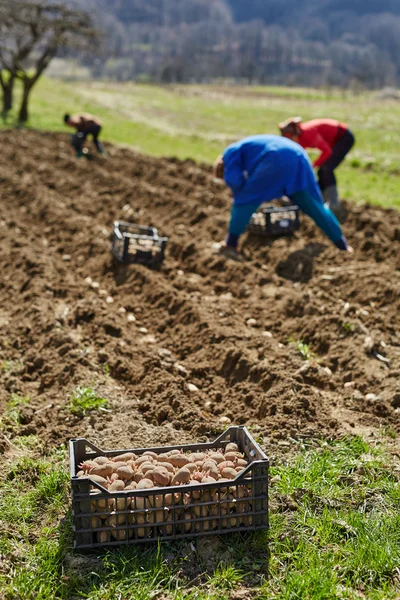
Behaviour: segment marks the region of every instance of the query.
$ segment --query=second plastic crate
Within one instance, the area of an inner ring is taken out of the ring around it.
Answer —
[[[292,234],[300,228],[299,209],[296,205],[283,207],[269,206],[261,206],[256,213],[253,214],[250,222],[247,228],[248,232],[253,234],[273,237]]]
[[[135,263],[146,264],[150,266],[158,265],[163,262],[165,255],[165,250],[168,238],[164,237],[159,238],[157,229],[153,227],[147,227],[129,223],[116,221],[114,223],[112,243],[112,252],[119,261],[126,264]]]

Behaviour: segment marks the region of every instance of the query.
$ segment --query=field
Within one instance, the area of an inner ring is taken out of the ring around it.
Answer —
[[[342,196],[356,202],[371,202],[387,206],[400,206],[399,189],[400,174],[398,160],[396,123],[400,120],[400,102],[376,93],[355,94],[348,92],[282,88],[256,88],[212,86],[158,86],[79,81],[68,83],[43,78],[32,96],[31,126],[39,129],[63,131],[62,115],[66,112],[85,110],[99,115],[104,121],[104,138],[110,141],[131,146],[142,152],[156,156],[175,156],[179,158],[192,158],[198,161],[212,162],[226,145],[242,137],[255,133],[277,133],[277,123],[292,115],[300,114],[305,119],[326,116],[339,119],[349,124],[357,139],[357,144],[346,163],[340,167],[340,189]]]
[[[253,89],[230,95],[223,88],[160,88],[78,83],[69,86],[44,80],[32,100],[32,130],[0,130],[2,161],[0,165],[0,325],[0,451],[0,598],[35,600],[149,600],[337,600],[397,600],[400,593],[400,450],[399,446],[400,372],[400,214],[395,210],[360,202],[368,200],[392,206],[397,182],[394,142],[387,139],[387,152],[379,134],[394,135],[385,115],[398,107],[363,95],[360,110],[353,109],[358,98],[327,97],[318,92]],[[219,434],[230,423],[246,426],[271,458],[271,531],[267,533],[207,537],[197,540],[85,554],[73,552],[68,484],[67,441],[80,435],[106,449],[198,442]],[[225,143],[252,130],[264,116],[268,130],[289,111],[311,116],[312,105],[326,108],[331,103],[336,115],[354,123],[360,143],[339,176],[349,212],[343,229],[355,250],[354,257],[336,251],[305,216],[298,234],[268,242],[248,236],[244,241],[245,263],[235,263],[214,254],[212,244],[225,236],[231,199],[227,190],[212,177],[209,163]],[[169,239],[165,263],[160,270],[117,264],[110,255],[110,231],[115,218],[155,225]],[[104,117],[107,143],[107,159],[77,160],[69,153],[68,135],[58,117],[75,107],[88,109]],[[153,157],[122,146],[132,145]]]

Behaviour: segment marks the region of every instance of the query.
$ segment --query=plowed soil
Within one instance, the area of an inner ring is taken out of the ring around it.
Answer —
[[[2,159],[0,166],[0,296],[1,354],[0,399],[3,409],[14,393],[31,399],[22,409],[20,435],[36,434],[53,446],[80,434],[107,448],[194,441],[226,429],[227,423],[248,425],[270,450],[292,438],[334,436],[349,432],[376,435],[380,426],[400,431],[400,213],[375,207],[349,205],[344,231],[355,250],[353,257],[337,251],[305,216],[300,231],[293,236],[273,240],[245,237],[243,247],[247,260],[240,264],[213,254],[212,243],[224,237],[229,217],[230,195],[226,187],[213,179],[209,167],[170,159],[155,159],[109,145],[107,159],[77,160],[69,152],[67,136],[26,131],[0,133]],[[155,226],[169,238],[165,263],[160,270],[117,264],[110,252],[110,233],[115,219]],[[109,412],[98,411],[76,418],[67,408],[76,386],[88,386],[109,399]],[[309,345],[311,360],[305,360],[293,340]]]

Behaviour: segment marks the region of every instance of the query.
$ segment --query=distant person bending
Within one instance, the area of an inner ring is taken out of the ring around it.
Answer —
[[[325,201],[332,210],[340,210],[340,205],[334,171],[343,160],[355,143],[355,137],[345,124],[332,119],[316,119],[302,123],[301,117],[294,117],[278,125],[282,135],[298,143],[304,148],[316,148],[320,150],[321,154],[314,163],[314,167],[318,168],[318,175],[319,185]]]
[[[310,216],[331,241],[341,250],[352,252],[336,218],[329,208],[325,206],[307,154],[298,144],[279,136],[271,135],[255,135],[241,140],[227,147],[223,154],[218,157],[214,165],[214,175],[224,180],[232,190],[234,198],[228,236],[221,246],[221,252],[235,258],[240,258],[237,249],[239,237],[245,230],[253,214],[261,204],[286,195],[305,213]]]
[[[65,124],[77,130],[77,133],[71,136],[71,146],[75,149],[77,158],[83,156],[83,143],[88,135],[92,135],[94,143],[98,152],[103,155],[104,153],[104,149],[102,143],[98,140],[102,127],[102,122],[96,117],[87,113],[78,113],[73,115],[65,114],[64,119]]]

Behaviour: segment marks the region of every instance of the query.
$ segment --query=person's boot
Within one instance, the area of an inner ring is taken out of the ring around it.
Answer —
[[[339,199],[336,185],[330,186],[323,191],[323,197],[325,202],[325,206],[330,209],[339,221],[342,224],[346,219],[346,212]]]
[[[325,203],[331,210],[341,207],[339,199],[336,185],[333,185],[328,187],[322,192]]]

